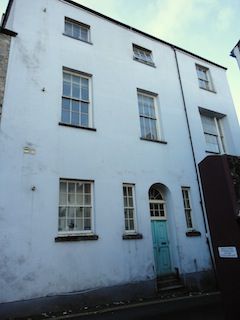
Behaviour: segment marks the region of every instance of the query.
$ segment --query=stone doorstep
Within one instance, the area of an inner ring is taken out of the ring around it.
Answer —
[[[161,311],[164,312],[170,311],[173,307],[180,310],[189,307],[213,304],[221,301],[220,292],[211,292],[207,293],[193,292],[188,292],[188,294],[177,296],[176,297],[173,292],[170,296],[162,296],[156,297],[156,296],[144,299],[145,298],[140,298],[136,300],[128,301],[117,301],[110,304],[100,305],[93,307],[87,307],[77,308],[74,310],[67,308],[63,311],[55,313],[53,312],[49,312],[21,317],[10,317],[0,320],[37,320],[50,319],[59,320],[70,319],[74,318],[79,317],[116,312],[132,308],[143,308],[149,306],[154,306],[158,305],[161,307]]]
[[[182,291],[182,293],[183,295],[188,292],[187,288],[183,285],[182,280],[174,274],[173,275],[169,275],[164,277],[158,277],[157,280],[157,288],[159,293],[171,292],[172,291],[178,291],[176,292]]]
[[[175,284],[177,285],[171,285],[161,288],[158,289],[159,292],[164,291],[172,290],[176,290],[185,289],[185,288],[184,286],[180,284]]]
[[[162,280],[157,280],[157,285],[159,289],[162,288],[169,286],[179,285],[183,285],[181,280],[176,278],[175,279],[173,278],[174,279]]]

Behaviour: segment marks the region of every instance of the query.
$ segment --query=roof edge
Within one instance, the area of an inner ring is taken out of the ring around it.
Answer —
[[[240,51],[240,39],[233,48],[230,53],[230,56],[236,58],[236,57],[234,53],[234,49],[238,46]]]
[[[69,4],[80,8],[91,13],[109,21],[130,30],[145,36],[151,39],[162,43],[168,46],[173,47],[177,50],[187,54],[193,56],[206,62],[216,66],[225,70],[227,70],[227,68],[214,62],[202,57],[187,50],[170,43],[154,36],[144,32],[112,18],[107,16],[92,9],[75,2],[76,1],[68,0],[58,0],[64,2],[65,2]]]
[[[11,30],[1,27],[0,28],[0,35],[1,33],[3,34],[10,35],[8,36],[16,37],[17,35],[17,33]]]
[[[11,10],[13,2],[15,1],[13,0],[9,0],[5,13],[3,19],[1,27],[4,29],[5,29],[6,24]]]

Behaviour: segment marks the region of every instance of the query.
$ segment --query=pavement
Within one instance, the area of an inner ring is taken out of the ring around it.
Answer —
[[[221,307],[222,306],[218,303],[208,305],[204,306],[193,307],[181,310],[175,309],[167,311],[162,311],[161,306],[157,305],[151,306],[146,306],[142,307],[111,311],[103,314],[99,314],[84,316],[76,316],[71,318],[71,320],[126,320],[126,319],[131,320],[179,320],[181,319],[188,320],[192,319],[197,320],[224,320],[224,312]],[[64,318],[65,320],[70,319],[68,318]]]
[[[224,313],[222,307],[220,292],[212,292],[210,293],[190,293],[184,296],[158,297],[147,299],[139,299],[136,301],[120,301],[114,302],[110,305],[96,306],[92,308],[85,307],[73,310],[65,309],[67,310],[57,313],[51,313],[51,312],[32,315],[25,317],[13,317],[1,318],[1,320],[9,319],[8,320],[44,320],[48,319],[61,320],[108,320],[112,319],[117,320],[158,320],[156,319],[167,320],[191,319],[198,320],[224,320]]]

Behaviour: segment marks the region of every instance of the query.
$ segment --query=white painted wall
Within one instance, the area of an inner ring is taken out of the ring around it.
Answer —
[[[120,284],[154,278],[152,242],[149,216],[148,191],[153,183],[164,183],[168,189],[167,206],[173,267],[178,267],[181,273],[196,272],[194,262],[196,258],[199,271],[211,268],[199,198],[196,178],[173,51],[170,47],[57,0],[17,0],[15,6],[14,18],[12,27],[19,35],[12,40],[0,135],[0,216],[1,222],[0,301],[4,302]],[[238,141],[239,129],[224,70],[209,64],[217,93],[213,94],[199,89],[196,75],[195,62],[207,64],[188,55],[178,53],[180,67],[196,154],[198,162],[205,157],[205,145],[198,108],[200,106],[227,114],[226,134],[229,154],[240,154]],[[88,179],[94,180],[95,231],[99,236],[99,241],[55,243],[54,239],[57,235],[58,215],[59,178]],[[93,89],[92,100],[95,132],[58,126],[61,116],[62,66],[93,74],[92,81]],[[166,145],[141,140],[136,87],[158,93],[158,98],[161,129]],[[144,235],[142,240],[122,241],[122,235],[124,230],[122,182],[135,183],[138,231]],[[196,225],[203,236],[196,238],[185,237],[186,227],[180,186],[190,186]],[[65,15],[91,26],[92,45],[63,36]],[[152,50],[156,69],[132,60],[132,42]],[[29,145],[37,151],[35,155],[23,154],[23,148]],[[37,187],[35,193],[30,189],[33,185]]]

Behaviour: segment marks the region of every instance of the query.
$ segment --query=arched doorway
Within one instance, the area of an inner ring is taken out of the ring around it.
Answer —
[[[156,271],[157,276],[161,276],[169,274],[172,272],[171,265],[169,242],[167,223],[167,218],[166,205],[164,195],[164,189],[161,184],[153,184],[149,190],[149,203],[150,213],[151,225],[153,244],[154,255]]]

